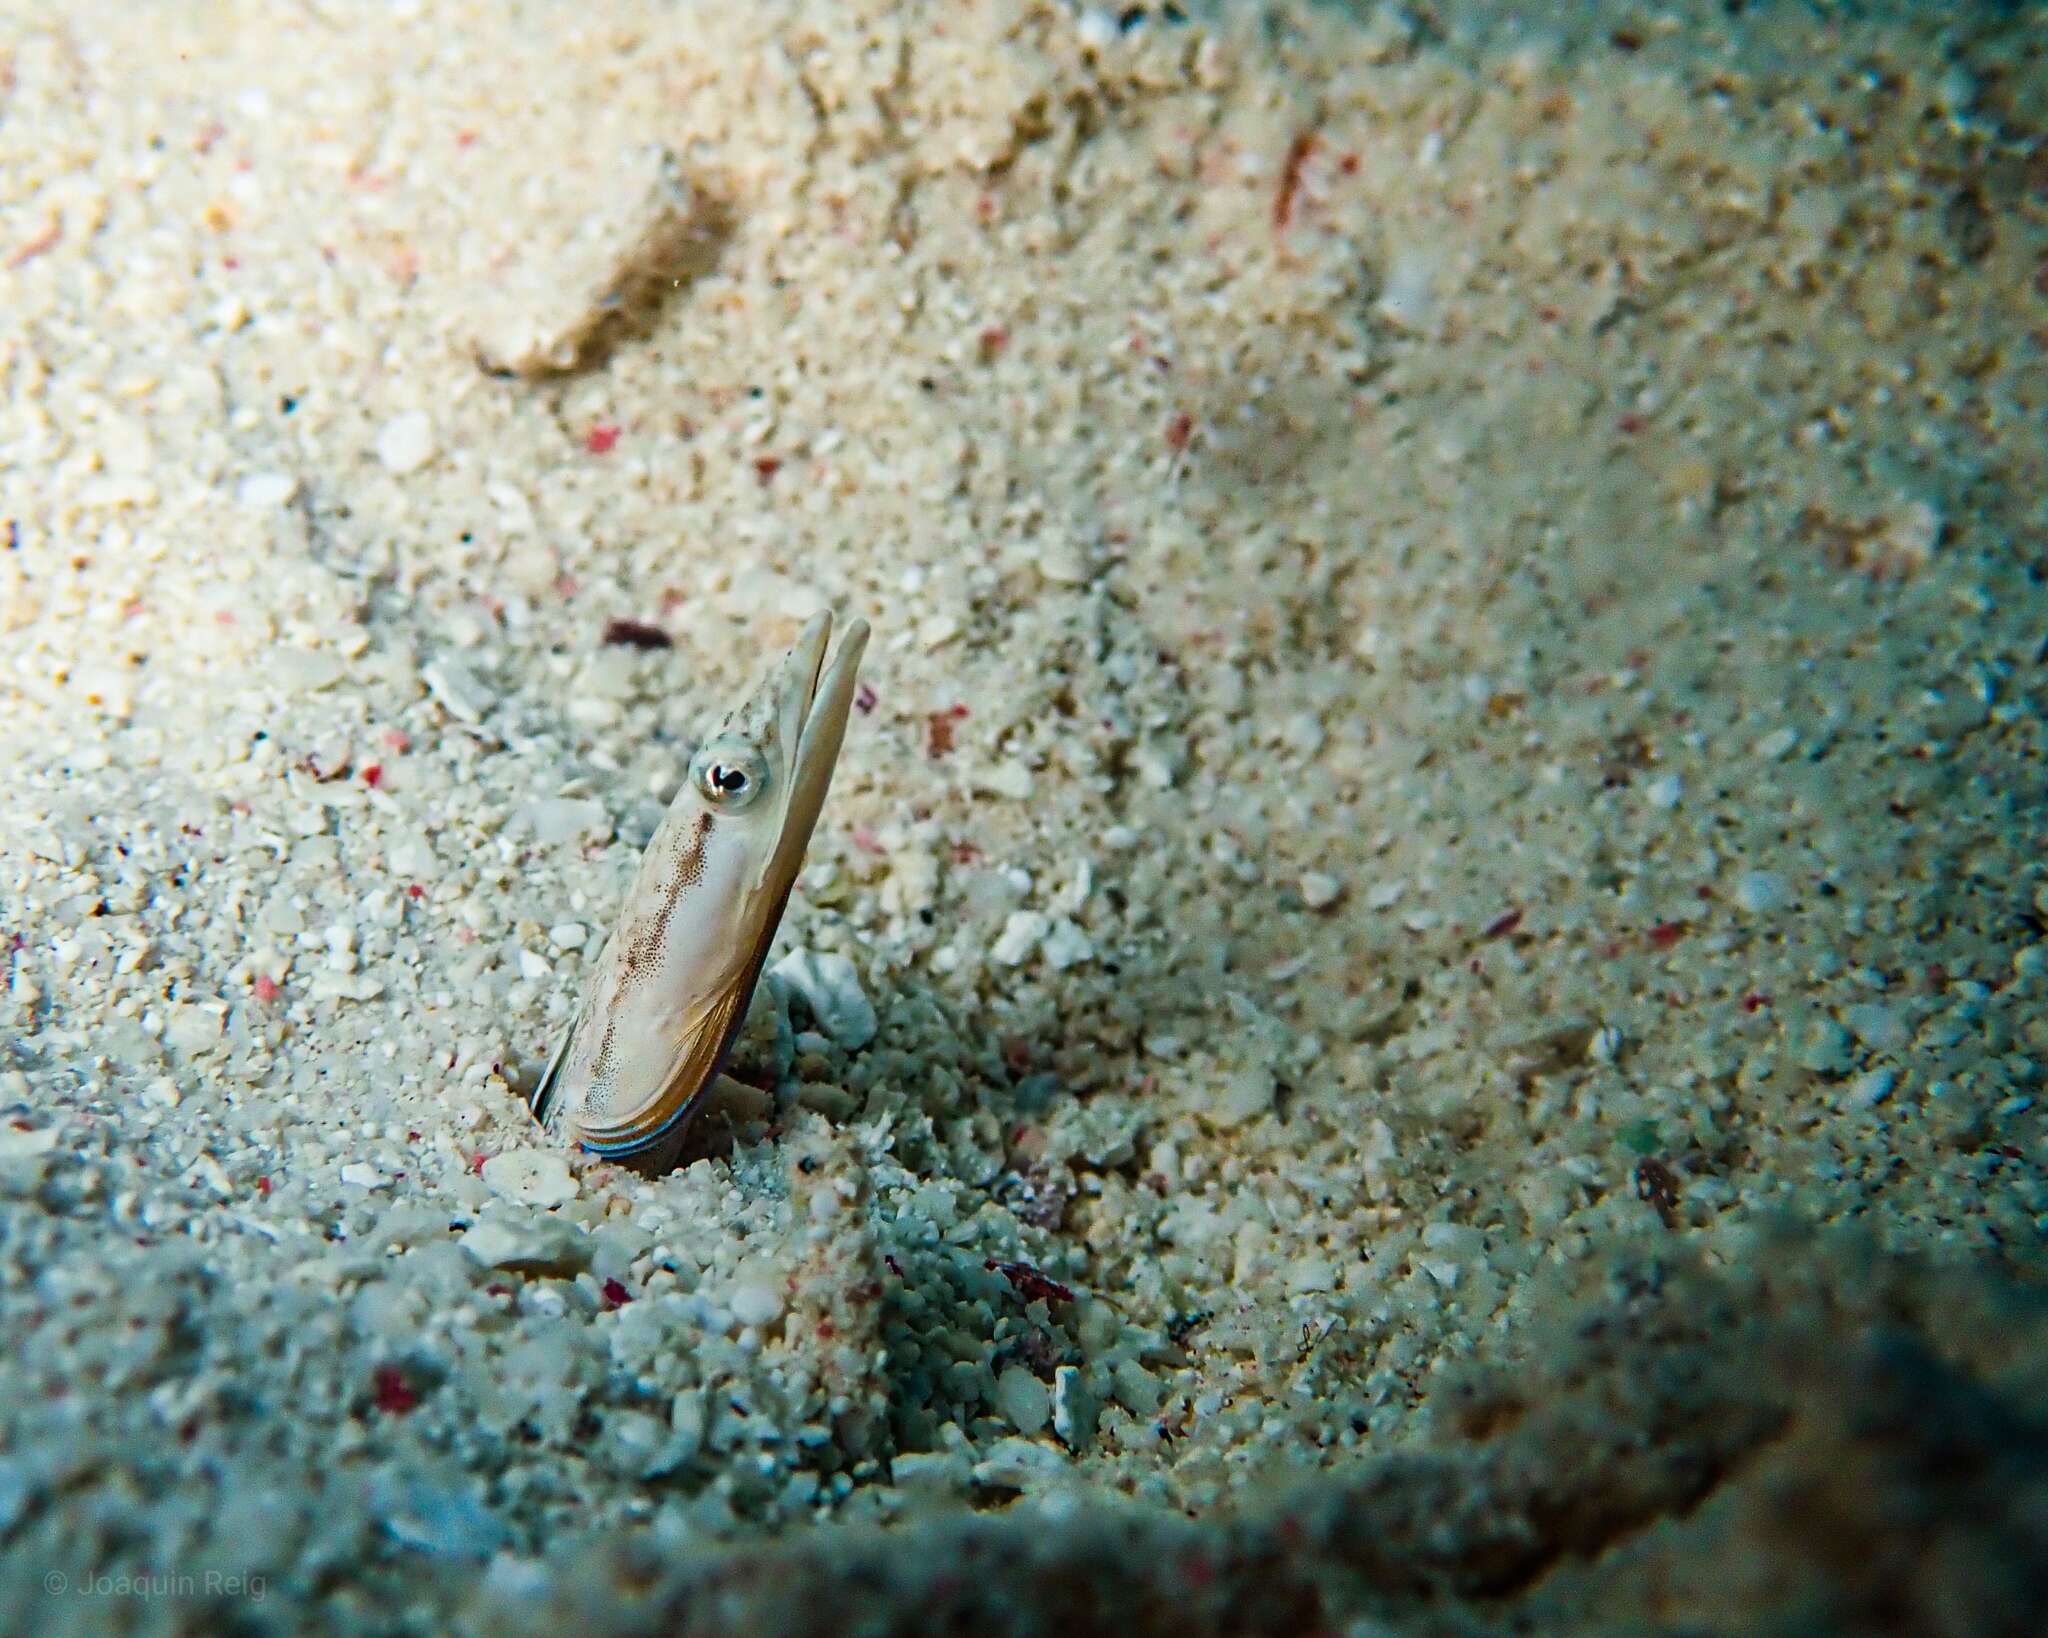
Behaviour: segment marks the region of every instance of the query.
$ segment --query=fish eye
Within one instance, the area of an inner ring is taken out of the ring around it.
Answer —
[[[705,745],[692,761],[691,780],[705,800],[719,807],[734,811],[743,809],[756,799],[767,781],[766,765],[758,750],[744,741],[722,738]]]

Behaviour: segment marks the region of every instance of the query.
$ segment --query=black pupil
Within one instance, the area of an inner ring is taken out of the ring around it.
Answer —
[[[716,789],[728,794],[734,794],[744,789],[747,782],[744,772],[721,765],[714,765],[711,771],[711,781]]]

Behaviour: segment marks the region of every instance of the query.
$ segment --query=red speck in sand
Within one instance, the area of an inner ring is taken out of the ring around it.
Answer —
[[[856,825],[851,831],[851,838],[855,846],[862,851],[879,854],[884,851],[881,843],[873,830],[863,825]]]
[[[944,711],[927,713],[927,755],[936,760],[948,754],[954,749],[954,724],[968,715],[965,705],[956,705]]]
[[[1616,422],[1616,428],[1621,434],[1633,436],[1645,430],[1648,424],[1643,416],[1633,413],[1628,413],[1619,417]]]
[[[395,753],[404,753],[410,749],[410,740],[408,735],[396,728],[387,728],[381,735],[382,744]]]
[[[594,455],[608,454],[616,447],[621,435],[621,428],[615,424],[599,423],[591,427],[585,436],[585,446],[588,452]]]
[[[275,1000],[280,992],[280,986],[267,975],[258,974],[252,983],[253,992],[258,1000],[266,1003]]]
[[[673,640],[665,630],[647,623],[627,618],[613,618],[607,622],[603,635],[603,642],[609,646],[626,646],[643,652],[663,650],[673,646]]]
[[[1753,1014],[1759,1010],[1770,1005],[1770,997],[1758,992],[1750,992],[1741,997],[1740,1006],[1744,1012]]]
[[[857,710],[863,715],[872,713],[878,703],[878,696],[872,687],[863,681],[857,688],[854,704]]]
[[[396,1366],[380,1366],[373,1372],[373,1397],[378,1410],[391,1414],[404,1414],[417,1406],[420,1400],[417,1391]]]
[[[426,889],[420,884],[415,883],[409,885],[406,890],[409,897],[415,900],[424,898]]]
[[[979,347],[984,358],[992,358],[1005,349],[1009,339],[1006,331],[1000,327],[991,326],[984,329],[979,335]]]
[[[479,1152],[472,1156],[470,1164],[470,1169],[474,1175],[482,1176],[486,1158],[483,1153]]]
[[[1654,948],[1667,949],[1675,945],[1689,930],[1685,924],[1680,922],[1663,922],[1649,928],[1646,935]]]
[[[781,458],[773,456],[756,457],[753,464],[758,480],[764,485],[774,477],[783,464]]]
[[[1069,1302],[1074,1300],[1074,1291],[1024,1262],[1001,1262],[989,1258],[984,1265],[987,1270],[1000,1273],[1017,1295],[1027,1303],[1039,1300]]]
[[[267,1198],[272,1190],[272,1184],[268,1176],[259,1176],[255,1181],[255,1187],[260,1196]]]
[[[380,787],[383,775],[383,771],[380,764],[371,764],[361,769],[361,779],[368,786],[374,789]]]
[[[602,1288],[602,1306],[606,1309],[616,1309],[632,1301],[634,1297],[621,1282],[615,1278],[609,1278],[604,1281]]]
[[[1170,450],[1178,454],[1185,450],[1191,440],[1193,428],[1192,416],[1186,411],[1176,413],[1169,421],[1165,430],[1165,440]]]
[[[1303,132],[1294,138],[1284,162],[1273,209],[1273,224],[1276,230],[1283,231],[1290,226],[1300,185],[1303,166],[1317,143],[1313,132]]]
[[[1521,924],[1523,917],[1523,910],[1515,909],[1502,914],[1487,924],[1482,931],[1482,937],[1489,940],[1505,937],[1513,933]]]
[[[62,217],[52,215],[43,230],[24,242],[7,257],[4,265],[9,270],[18,269],[55,246],[60,241],[63,231]]]

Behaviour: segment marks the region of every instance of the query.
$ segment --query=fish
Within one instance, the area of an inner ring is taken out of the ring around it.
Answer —
[[[826,798],[845,736],[870,627],[862,619],[848,621],[829,667],[825,661],[835,619],[826,611],[809,620],[792,648],[697,747],[685,778],[651,840],[589,979],[579,1010],[528,1100],[532,1116],[549,1135],[606,1159],[644,1161],[657,1146],[679,1145],[689,1120],[720,1073],[747,1011]]]

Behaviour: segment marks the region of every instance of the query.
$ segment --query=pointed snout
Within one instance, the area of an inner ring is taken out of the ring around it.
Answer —
[[[856,618],[848,622],[829,668],[822,664],[833,621],[828,612],[807,623],[790,662],[798,675],[807,675],[812,686],[792,767],[790,796],[781,852],[799,861],[823,806],[853,706],[860,662],[870,633],[866,621]]]

